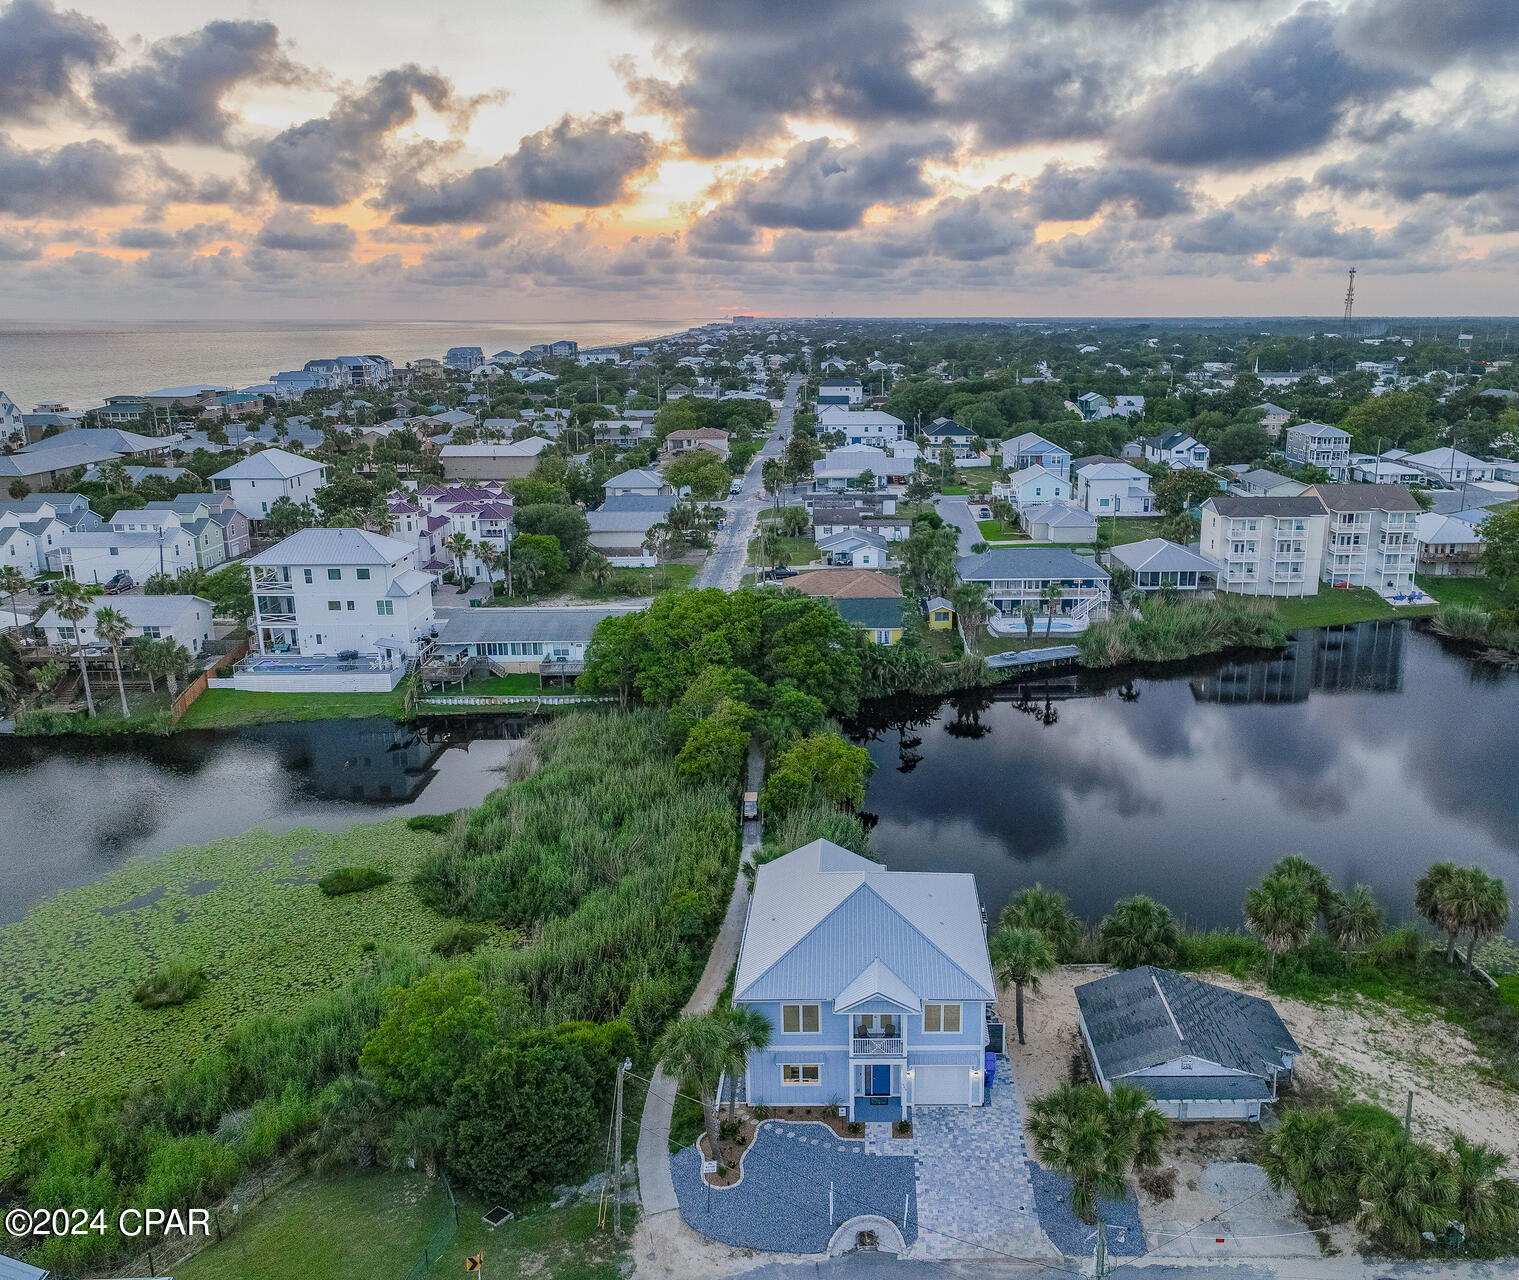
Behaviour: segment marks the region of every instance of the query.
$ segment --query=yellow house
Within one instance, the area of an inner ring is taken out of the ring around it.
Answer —
[[[856,628],[863,631],[876,643],[889,646],[899,644],[902,638],[902,598],[853,598],[837,599],[835,603],[842,618]]]
[[[936,596],[927,602],[927,611],[928,625],[931,630],[949,630],[953,629],[955,617],[952,604],[945,598]]]

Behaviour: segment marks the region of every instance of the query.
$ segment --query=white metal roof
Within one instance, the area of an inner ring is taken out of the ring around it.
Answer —
[[[214,474],[213,479],[287,479],[322,468],[325,464],[313,459],[302,457],[277,448],[270,448],[255,453]]]
[[[323,565],[387,565],[395,563],[416,550],[413,545],[366,530],[350,528],[313,528],[296,532],[269,549],[250,558],[246,563],[252,566]]]

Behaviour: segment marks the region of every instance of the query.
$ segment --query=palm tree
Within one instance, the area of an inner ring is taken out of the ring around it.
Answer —
[[[1067,905],[1066,895],[1057,891],[1044,889],[1041,883],[1017,891],[1009,900],[1000,917],[1000,924],[1040,930],[1055,948],[1059,960],[1066,962],[1072,958],[1081,936],[1081,923]]]
[[[1318,867],[1300,854],[1290,854],[1278,860],[1267,874],[1272,877],[1280,876],[1296,880],[1302,883],[1314,896],[1317,913],[1326,915],[1335,895],[1333,887],[1327,875]]]
[[[55,601],[53,608],[60,618],[71,624],[74,634],[76,652],[84,687],[88,715],[92,717],[96,714],[87,670],[81,624],[90,614],[91,607],[83,585],[72,579],[65,579],[57,584],[54,591]]]
[[[1181,943],[1181,929],[1169,908],[1144,895],[1137,895],[1118,901],[1112,912],[1102,920],[1099,929],[1104,956],[1119,968],[1131,968],[1143,965],[1167,966],[1176,963]]]
[[[1441,1231],[1451,1219],[1458,1180],[1451,1163],[1432,1148],[1397,1137],[1382,1136],[1371,1143],[1358,1178],[1357,1192],[1362,1201],[1369,1202],[1358,1223],[1363,1233],[1406,1254],[1420,1253],[1423,1233]]]
[[[1053,621],[1063,596],[1063,591],[1060,582],[1051,581],[1040,593],[1041,598],[1045,601],[1045,606],[1048,617],[1047,626],[1047,636],[1052,629]]]
[[[1458,1134],[1453,1140],[1450,1158],[1455,1182],[1453,1216],[1465,1226],[1469,1239],[1486,1242],[1510,1238],[1519,1227],[1519,1186],[1511,1179],[1501,1176],[1508,1158],[1484,1143],[1473,1143]]]
[[[1501,930],[1507,924],[1511,909],[1503,881],[1475,866],[1461,869],[1450,890],[1450,901],[1454,919],[1459,922],[1462,932],[1469,936],[1465,965],[1468,972],[1472,970],[1475,949],[1479,941]]]
[[[583,564],[583,570],[588,580],[598,587],[603,587],[610,579],[612,572],[612,567],[608,558],[603,554],[592,549],[587,554]]]
[[[969,647],[973,652],[978,637],[985,628],[991,611],[987,588],[983,583],[961,581],[950,590],[949,597]]]
[[[1025,1044],[1024,1029],[1024,990],[1026,985],[1033,994],[1038,994],[1041,978],[1053,971],[1057,963],[1055,948],[1050,939],[1038,929],[1002,923],[989,938],[989,949],[996,977],[1003,983],[1013,985],[1015,994],[1015,1022],[1019,1045]]]
[[[710,1158],[717,1158],[719,1137],[716,1092],[720,1078],[728,1062],[730,1035],[720,1014],[685,1014],[668,1027],[654,1047],[655,1060],[685,1087],[695,1090],[703,1108]]]
[[[784,469],[780,459],[771,457],[764,460],[761,471],[763,485],[778,505],[780,491],[784,482]]]
[[[1362,1163],[1362,1142],[1330,1108],[1303,1108],[1284,1111],[1277,1126],[1263,1138],[1256,1158],[1276,1190],[1290,1185],[1308,1213],[1325,1216],[1335,1222],[1347,1220],[1360,1207],[1355,1185]]]
[[[193,662],[192,654],[181,644],[168,638],[158,642],[155,651],[158,655],[159,669],[168,683],[171,698],[177,697],[179,680],[186,676]]]
[[[13,621],[15,617],[14,597],[28,587],[28,579],[17,567],[8,565],[0,568],[0,594],[7,598],[7,611]]]
[[[1034,633],[1034,627],[1037,611],[1032,601],[1026,601],[1021,607],[1020,613],[1025,629],[1027,638],[1031,641]]]
[[[1303,945],[1312,933],[1317,912],[1317,901],[1310,889],[1301,881],[1288,876],[1268,874],[1261,883],[1248,891],[1244,905],[1244,917],[1247,928],[1263,942],[1268,952],[1268,978],[1276,956]]]
[[[1416,883],[1414,902],[1419,914],[1434,928],[1446,936],[1446,957],[1448,965],[1454,962],[1456,942],[1459,930],[1450,908],[1450,895],[1452,887],[1461,870],[1451,861],[1442,861],[1430,866]]]
[[[454,562],[455,575],[458,582],[462,587],[464,575],[463,562],[473,548],[469,539],[461,533],[453,533],[445,541],[445,546],[453,558]]]
[[[1326,926],[1332,939],[1347,952],[1366,947],[1380,935],[1382,930],[1382,913],[1370,887],[1363,883],[1358,883],[1346,894],[1335,894],[1329,904]]]
[[[741,1006],[730,1009],[727,1013],[723,1027],[726,1058],[725,1070],[732,1083],[729,1095],[729,1119],[736,1117],[736,1099],[739,1079],[747,1069],[749,1054],[765,1050],[769,1045],[772,1028],[768,1019],[756,1009]]]
[[[767,527],[760,538],[759,554],[762,563],[771,569],[781,567],[787,559],[786,544],[784,537],[774,527]]]
[[[507,537],[502,548],[494,551],[491,555],[489,563],[492,571],[498,570],[503,571],[507,597],[513,595],[512,558],[512,545],[511,538]]]
[[[96,611],[93,625],[98,638],[110,647],[117,680],[123,719],[131,718],[127,701],[120,659],[120,646],[125,640],[131,623],[120,611],[110,607],[103,607]]]
[[[1084,1222],[1096,1222],[1098,1197],[1117,1198],[1125,1194],[1127,1174],[1132,1170],[1157,1167],[1168,1126],[1147,1095],[1132,1086],[1122,1083],[1114,1085],[1110,1096],[1098,1084],[1064,1085],[1031,1103],[1027,1126],[1041,1164],[1072,1179],[1071,1208]]]

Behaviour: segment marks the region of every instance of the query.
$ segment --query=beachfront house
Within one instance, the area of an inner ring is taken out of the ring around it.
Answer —
[[[240,663],[236,678],[238,689],[295,689],[318,686],[316,680],[328,676],[363,676],[350,687],[322,684],[323,689],[350,691],[393,688],[434,628],[432,593],[435,577],[417,566],[417,544],[350,527],[302,529],[248,560],[254,603],[251,631],[258,658],[276,654],[281,661]],[[361,668],[357,671],[332,670],[346,660]],[[321,659],[340,659],[338,665]]]
[[[748,1055],[744,1096],[752,1106],[822,1106],[838,1099],[851,1119],[881,1121],[909,1118],[914,1107],[983,1105],[987,1011],[996,996],[975,878],[967,874],[892,871],[826,840],[813,841],[759,868],[743,934],[732,1003],[759,1011],[773,1028],[768,1048]]]
[[[275,501],[283,497],[298,505],[309,502],[326,483],[328,470],[324,463],[274,448],[259,451],[211,475],[212,491],[230,493],[238,510],[252,522],[262,521]]]
[[[984,584],[996,613],[1007,619],[1019,615],[1025,603],[1031,604],[1042,614],[1063,618],[1073,625],[1107,617],[1110,600],[1110,575],[1092,558],[1058,547],[994,547],[982,553],[961,557],[956,564],[960,580]],[[1061,594],[1056,600],[1045,594],[1057,585]]]
[[[1119,1081],[1144,1090],[1164,1116],[1179,1121],[1226,1119],[1259,1122],[1263,1105],[1276,1101],[1281,1082],[1290,1080],[1300,1048],[1270,1001],[1148,964],[1113,974],[1075,988],[1079,1027],[1096,1079],[1107,1092]]]

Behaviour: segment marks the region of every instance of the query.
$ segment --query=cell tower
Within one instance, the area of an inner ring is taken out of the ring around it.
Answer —
[[[1355,288],[1355,279],[1357,272],[1357,268],[1351,267],[1348,274],[1348,284],[1344,302],[1343,325],[1348,335],[1352,325]]]

